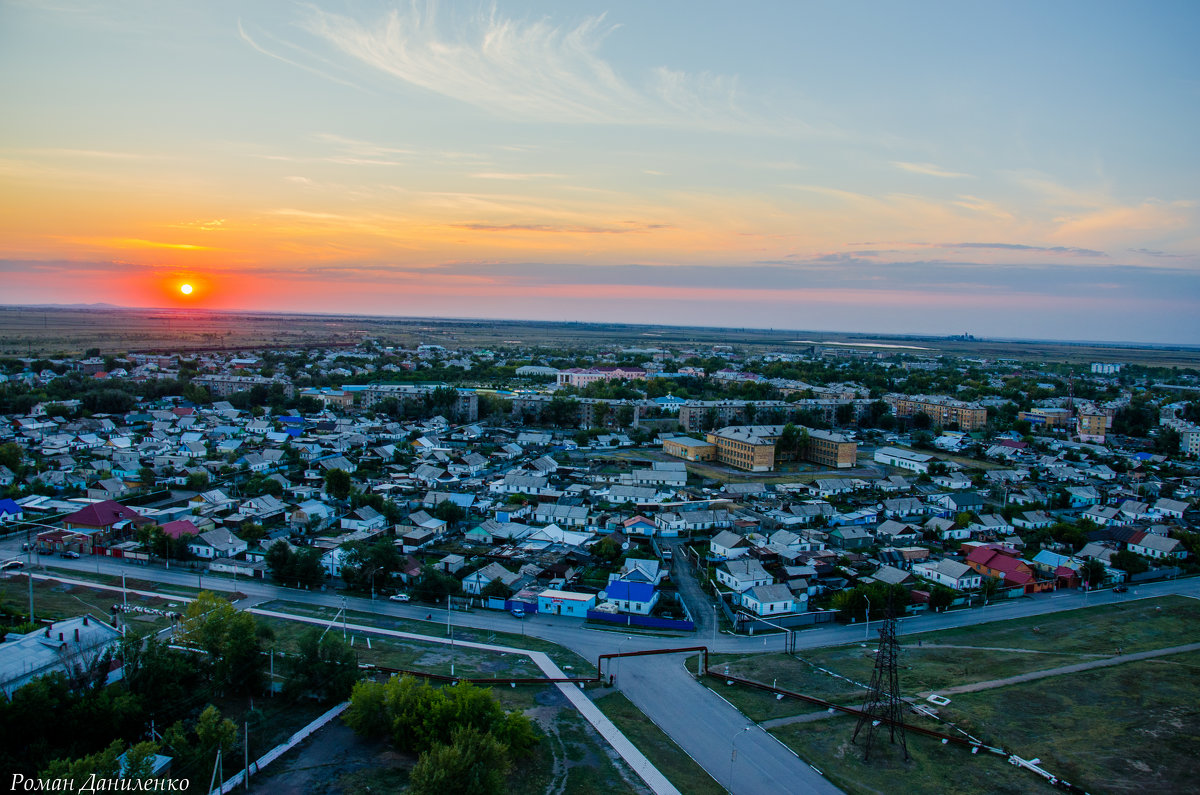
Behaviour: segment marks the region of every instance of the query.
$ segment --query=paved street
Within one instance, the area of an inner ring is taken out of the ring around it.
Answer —
[[[620,687],[630,700],[721,783],[738,795],[786,792],[836,792],[814,769],[758,727],[742,733],[747,721],[740,713],[685,672],[683,655],[624,658],[615,669]],[[453,624],[494,631],[521,633],[558,643],[593,661],[602,653],[706,645],[716,652],[744,654],[783,650],[782,635],[737,637],[721,634],[714,641],[710,624],[689,637],[659,637],[590,628],[570,619],[543,617],[515,618],[506,613],[478,610],[452,613]],[[151,581],[242,592],[255,602],[279,599],[305,604],[340,607],[420,621],[432,612],[431,628],[444,626],[446,610],[320,591],[299,591],[257,581],[198,576],[195,572],[85,558],[74,560],[54,558],[43,561],[59,568],[120,575]],[[901,619],[900,638],[913,634],[1170,594],[1200,598],[1200,579],[1193,578],[1140,585],[1121,595],[1105,590],[1086,595],[1074,591],[1040,595],[973,609]],[[804,630],[797,635],[797,648],[814,648],[867,640],[863,624],[839,625]],[[3,558],[22,557],[19,538],[0,543]],[[731,759],[735,737],[737,756]]]

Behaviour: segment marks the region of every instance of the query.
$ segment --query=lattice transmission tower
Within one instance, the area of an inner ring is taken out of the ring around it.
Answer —
[[[898,660],[899,646],[896,635],[896,620],[893,604],[889,598],[886,616],[879,630],[880,641],[867,700],[852,736],[852,742],[857,742],[860,733],[865,728],[864,760],[869,759],[876,731],[882,724],[887,723],[891,741],[894,745],[898,734],[906,762],[909,758],[904,721],[905,702],[901,701],[898,680]]]

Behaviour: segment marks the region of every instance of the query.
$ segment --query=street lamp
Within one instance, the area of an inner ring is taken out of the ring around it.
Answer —
[[[731,741],[731,751],[729,781],[729,791],[733,793],[734,777],[734,766],[736,759],[736,742],[744,733],[751,730],[752,726],[745,726],[734,735]]]
[[[618,650],[616,659],[617,667],[617,672],[619,675],[619,667],[621,656],[623,644],[625,642],[631,640],[631,636],[624,636],[624,638],[618,642]]]
[[[865,615],[866,628],[865,629],[865,640],[869,641],[869,621],[870,601],[868,597],[864,593],[864,598],[867,604]]]

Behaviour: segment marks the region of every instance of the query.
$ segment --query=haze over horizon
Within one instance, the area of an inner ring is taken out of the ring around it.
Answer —
[[[1200,156],[1193,140],[1200,121],[1200,7],[1194,3],[828,4],[564,3],[205,3],[0,0],[0,108],[0,287],[4,304],[89,303],[260,311],[584,321],[1185,344],[1200,343]]]

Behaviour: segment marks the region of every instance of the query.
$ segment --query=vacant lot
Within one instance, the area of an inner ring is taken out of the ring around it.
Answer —
[[[1189,652],[1061,675],[952,695],[950,705],[936,709],[943,723],[910,715],[910,719],[951,735],[956,725],[984,742],[1028,758],[1039,757],[1047,770],[1092,792],[1175,792],[1188,790],[1193,745],[1200,729],[1200,652]],[[903,695],[911,697],[967,683],[984,683],[1024,673],[1113,658],[1118,647],[1126,654],[1200,642],[1200,602],[1177,596],[903,637],[899,678]],[[855,718],[826,715],[820,708],[709,678],[706,683],[757,721],[769,721],[773,733],[849,792],[893,792],[902,780],[904,792],[1036,792],[1041,780],[988,754],[971,755],[963,749],[915,735],[909,737],[910,762],[885,747],[868,763],[849,741]],[[798,658],[780,654],[714,658],[712,667],[745,677],[848,705],[861,706],[873,668],[873,645],[859,644],[804,652]]]
[[[508,646],[527,650],[544,652],[569,675],[582,676],[593,676],[596,671],[594,664],[554,643],[537,638],[511,633],[497,632],[453,626],[453,637],[457,640]],[[444,610],[437,620],[428,621],[400,618],[350,610],[346,614],[346,622],[387,629],[439,637],[445,637]],[[338,613],[336,609],[284,601],[272,601],[256,606],[262,609],[315,617],[332,620]]]
[[[544,687],[534,703],[516,706],[508,701],[506,688],[494,691],[508,709],[522,709],[537,722],[543,737],[530,756],[518,761],[508,779],[508,791],[513,795],[603,795],[610,793],[642,794],[647,792],[641,781],[553,687]],[[337,719],[253,780],[252,790],[265,793],[295,793],[299,795],[362,795],[403,791],[416,757],[396,751],[389,743],[379,740],[363,740]]]
[[[52,580],[33,580],[34,616],[40,621],[44,619],[57,620],[88,615],[108,623],[112,623],[111,605],[123,601],[120,591],[71,585]],[[27,578],[21,574],[11,574],[0,580],[0,602],[6,614],[17,621],[27,620],[29,611],[29,594]],[[122,619],[140,632],[155,631],[168,625],[170,620],[158,616],[128,613]],[[128,603],[136,605],[182,612],[186,607],[185,603],[129,594]]]

